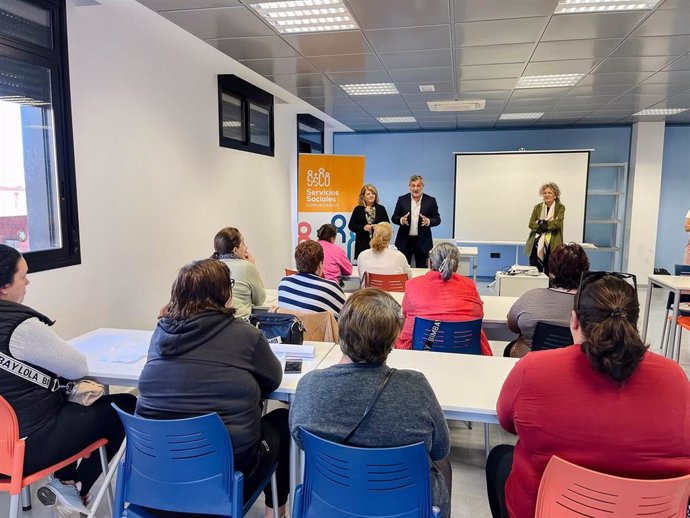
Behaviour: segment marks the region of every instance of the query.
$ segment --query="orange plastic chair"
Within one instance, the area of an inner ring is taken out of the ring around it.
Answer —
[[[297,270],[289,269],[290,268],[285,268],[285,275],[288,276],[297,274],[298,272]]]
[[[18,516],[19,497],[22,489],[62,468],[67,466],[81,458],[87,457],[95,451],[99,450],[103,472],[108,472],[108,465],[105,447],[108,439],[99,439],[71,457],[35,473],[27,475],[23,475],[23,469],[25,450],[25,441],[19,438],[19,427],[16,415],[12,407],[4,398],[0,397],[0,473],[6,477],[0,477],[0,492],[8,492],[11,496],[9,517],[14,518]],[[112,494],[109,499],[112,509]]]
[[[362,284],[364,288],[369,287],[378,288],[384,291],[395,292],[405,292],[405,283],[407,282],[408,278],[407,274],[378,274],[367,272],[364,273]]]
[[[676,478],[657,480],[632,479],[613,476],[586,469],[553,455],[542,477],[538,493],[535,516],[539,518],[581,518],[585,516],[592,518],[629,518],[633,517],[656,518],[686,518],[690,493],[690,475]]]

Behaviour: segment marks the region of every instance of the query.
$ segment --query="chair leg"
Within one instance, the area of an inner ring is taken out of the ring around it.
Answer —
[[[271,492],[273,503],[273,518],[283,518],[279,516],[278,494],[277,489],[277,479],[275,471],[271,478]]]
[[[17,518],[18,516],[18,512],[20,496],[18,495],[11,495],[9,514],[9,518]]]
[[[668,352],[668,343],[667,330],[669,330],[668,311],[667,311],[665,316],[663,329],[662,330],[662,334],[660,346],[662,356],[667,356]]]
[[[99,447],[99,454],[102,467],[102,471],[104,476],[103,484],[107,485],[107,498],[109,509],[111,516],[113,512],[113,500],[112,485],[110,484],[110,480],[105,476],[109,473],[109,468],[107,456],[106,451],[104,446]]]
[[[29,511],[32,507],[31,500],[30,485],[26,485],[28,486],[23,487],[21,491],[21,503],[23,511]]]
[[[681,341],[682,343],[682,332],[683,328],[679,325],[677,326],[678,332],[678,333],[675,352],[675,359],[676,363],[680,363]]]
[[[489,455],[490,449],[490,441],[489,426],[488,422],[483,424],[484,428],[485,452],[485,457],[487,460]]]

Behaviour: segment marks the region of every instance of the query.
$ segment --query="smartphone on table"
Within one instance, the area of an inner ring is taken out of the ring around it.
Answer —
[[[294,373],[302,373],[302,359],[288,358],[285,362],[284,372],[287,374]]]

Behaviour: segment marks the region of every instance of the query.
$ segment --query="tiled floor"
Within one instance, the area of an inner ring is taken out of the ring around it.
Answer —
[[[481,424],[476,423],[470,431],[464,423],[451,423],[452,439],[451,461],[453,466],[452,513],[453,518],[490,518],[485,487],[483,430]],[[666,296],[661,290],[656,290],[653,299],[648,340],[654,352],[659,352],[659,347]],[[515,437],[505,432],[497,426],[491,426],[491,444],[514,443]],[[34,509],[19,515],[24,518],[42,518],[51,516],[50,511],[42,507],[35,497],[35,485],[33,499]],[[681,356],[681,365],[687,374],[690,374],[689,332],[684,334]],[[0,498],[0,516],[7,516],[9,499],[5,493]],[[252,518],[259,518],[263,516],[263,506],[257,503],[248,516]],[[492,346],[495,354],[500,355],[505,345],[503,342],[493,342]],[[487,282],[479,282],[480,293],[491,294],[491,289],[486,287]],[[109,515],[104,504],[96,516],[105,518]],[[644,304],[645,291],[641,289],[640,298],[641,305]]]

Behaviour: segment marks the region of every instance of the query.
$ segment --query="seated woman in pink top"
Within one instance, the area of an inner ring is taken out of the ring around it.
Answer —
[[[335,226],[331,224],[324,224],[317,230],[317,236],[324,253],[323,270],[323,277],[333,281],[338,282],[341,276],[348,276],[352,274],[352,266],[343,249],[334,243],[337,235],[337,230]]]
[[[499,445],[492,450],[486,465],[487,486],[493,518],[534,518],[538,488],[546,466],[553,455],[588,469],[621,477],[650,479],[682,476],[690,473],[690,384],[686,375],[677,363],[649,351],[637,332],[639,305],[636,289],[626,281],[634,281],[634,275],[603,272],[589,272],[583,274],[569,325],[576,345],[554,350],[530,353],[518,362],[505,381],[497,402],[497,413],[501,427],[518,436],[517,446]]]
[[[456,273],[460,259],[457,247],[445,242],[434,247],[429,254],[429,272],[422,276],[408,280],[405,286],[405,292],[402,303],[402,308],[405,319],[403,329],[396,344],[397,349],[411,349],[415,317],[445,321],[461,321],[483,319],[483,303],[473,282],[469,279]],[[492,352],[483,330],[481,336],[481,354],[491,356]]]

